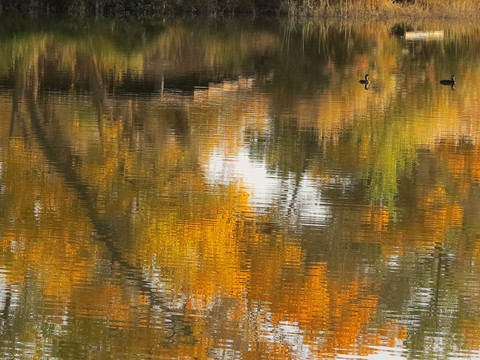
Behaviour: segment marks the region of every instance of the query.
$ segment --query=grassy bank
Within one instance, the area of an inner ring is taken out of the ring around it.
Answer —
[[[480,17],[480,2],[473,0],[368,0],[305,0],[301,1],[289,0],[284,0],[282,6],[286,9],[289,15],[300,16],[329,16],[368,17],[389,17],[404,16],[418,18],[432,17],[439,18],[465,18]]]
[[[480,2],[476,0],[0,0],[0,11],[5,12],[40,13],[54,13],[80,15],[144,15],[149,16],[183,14],[214,15],[226,15],[245,14],[250,15],[269,14],[307,17],[330,16],[367,17],[387,17],[398,16],[421,17],[480,17]]]

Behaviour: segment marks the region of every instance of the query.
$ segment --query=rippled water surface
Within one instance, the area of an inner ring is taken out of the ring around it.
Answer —
[[[55,20],[31,21],[2,18],[0,40],[0,358],[11,359],[480,359],[480,29],[480,25],[406,22],[353,23],[345,22],[296,24],[280,20]],[[405,31],[444,31],[434,38],[406,40]],[[456,74],[455,86],[439,84]],[[358,83],[368,72],[369,86]]]

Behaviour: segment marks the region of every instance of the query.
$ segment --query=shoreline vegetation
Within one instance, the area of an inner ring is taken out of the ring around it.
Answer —
[[[480,2],[476,0],[68,0],[0,0],[0,13],[52,14],[64,14],[80,16],[85,15],[107,16],[116,15],[152,16],[181,15],[231,16],[236,15],[272,15],[310,18],[323,16],[334,17],[369,18],[388,18],[401,16],[416,18],[480,18]]]

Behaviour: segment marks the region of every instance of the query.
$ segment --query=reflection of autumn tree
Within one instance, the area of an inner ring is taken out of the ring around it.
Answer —
[[[207,212],[202,218],[184,223],[175,221],[175,217],[153,224],[142,237],[145,248],[140,252],[147,259],[146,263],[154,265],[150,270],[152,274],[163,274],[172,291],[186,298],[186,313],[199,315],[193,327],[195,333],[211,333],[228,334],[226,323],[239,331],[244,341],[235,341],[239,347],[245,341],[243,351],[253,346],[252,355],[258,358],[274,356],[287,358],[295,353],[294,345],[273,340],[272,336],[282,336],[282,328],[290,326],[303,336],[297,340],[297,346],[314,346],[314,353],[326,358],[338,352],[368,353],[368,345],[377,336],[380,343],[387,341],[388,326],[377,335],[368,334],[367,326],[371,317],[375,315],[377,300],[373,284],[353,280],[349,282],[329,275],[326,263],[305,264],[303,251],[300,246],[280,236],[274,238],[259,234],[245,216],[249,206],[241,204],[249,198],[237,199],[242,192],[232,187],[227,198],[212,198],[215,211],[211,215]],[[212,344],[206,343],[202,345],[220,349],[222,345],[218,338]],[[217,311],[223,308],[226,312],[221,319]],[[396,336],[402,339],[400,327]],[[253,319],[245,323],[248,318]]]
[[[40,296],[57,299],[62,293],[68,306],[68,326],[62,331],[71,343],[107,343],[115,349],[127,349],[132,353],[152,348],[159,338],[167,342],[155,352],[162,353],[168,345],[170,354],[205,354],[222,349],[221,338],[216,333],[228,335],[230,330],[222,325],[226,318],[233,327],[242,329],[251,309],[248,304],[260,302],[271,303],[266,309],[270,324],[280,332],[285,321],[299,322],[299,331],[311,332],[308,342],[317,343],[317,332],[327,328],[332,334],[330,343],[334,347],[322,347],[316,350],[320,355],[340,350],[353,351],[352,343],[364,338],[369,318],[375,313],[376,299],[370,295],[368,283],[352,281],[347,284],[329,285],[325,263],[306,269],[301,248],[296,245],[285,245],[286,239],[278,238],[279,251],[266,264],[270,272],[266,278],[261,260],[271,254],[270,237],[258,237],[249,213],[248,196],[242,188],[232,184],[223,188],[209,189],[191,158],[175,137],[165,142],[170,146],[154,149],[167,156],[157,158],[145,131],[139,133],[143,141],[136,143],[137,151],[129,158],[122,155],[130,150],[132,138],[121,136],[130,119],[120,112],[116,121],[104,116],[99,144],[94,148],[101,153],[93,158],[89,149],[85,155],[64,153],[55,156],[54,147],[68,141],[68,136],[54,141],[62,133],[70,130],[59,120],[57,107],[39,108],[35,96],[31,96],[29,110],[33,132],[42,146],[37,150],[43,163],[42,152],[58,170],[51,177],[64,176],[87,210],[83,221],[96,227],[108,226],[115,236],[115,242],[105,250],[97,246],[98,257],[109,248],[118,267],[113,267],[111,283],[98,283],[94,270],[86,277],[75,278],[78,284],[61,283],[47,293],[43,288]],[[141,291],[131,290],[125,293],[125,282],[132,281],[131,275],[126,279],[120,274],[131,271],[131,266],[141,267],[154,286],[169,286],[161,301],[172,305],[180,301],[182,305],[181,315],[193,319],[188,326],[185,320],[172,328],[157,325],[169,320],[169,315],[158,314],[152,307],[152,299]],[[266,336],[265,346],[259,346],[256,352],[259,356],[275,353],[287,355],[292,354],[292,346],[280,341],[271,342]],[[129,212],[128,233],[111,227],[125,219],[117,208],[123,204],[123,212]],[[161,191],[168,191],[175,198],[177,193],[180,202],[161,204]],[[238,341],[243,352],[259,341],[247,333],[246,341]],[[109,326],[128,328],[106,337],[101,329]],[[49,309],[50,324],[61,320],[61,310]],[[155,159],[161,159],[162,172],[143,165]],[[104,351],[93,348],[80,350],[94,356],[104,356]],[[141,231],[141,237],[136,239],[134,246],[129,242],[129,234]],[[235,142],[219,143],[233,153],[237,146]],[[303,296],[294,296],[296,287],[306,287]],[[93,319],[101,319],[92,332],[88,326]],[[134,320],[141,329],[129,330],[128,324]],[[244,119],[244,113],[240,111],[231,121]],[[115,253],[120,246],[125,250],[125,257]],[[55,333],[45,332],[43,339],[47,341]],[[170,346],[167,340],[171,331],[175,335]],[[273,286],[267,288],[261,282],[266,280]],[[112,236],[97,229],[97,233],[107,237]],[[70,289],[69,294],[63,291],[62,284]],[[69,351],[59,346],[55,352]],[[74,120],[71,131],[78,131]],[[37,272],[43,274],[40,262]],[[313,314],[306,305],[311,302]],[[89,235],[83,234],[82,244]],[[266,313],[259,313],[259,321]],[[73,170],[63,169],[68,164]],[[261,285],[253,291],[256,283]],[[146,313],[152,314],[142,320]]]
[[[197,156],[208,150],[208,145],[196,151],[195,131],[203,135],[202,121],[196,122],[192,131],[186,115],[184,98],[165,94],[155,106],[145,109],[146,100],[116,99],[107,95],[112,83],[121,89],[127,80],[121,76],[110,77],[111,69],[121,72],[123,68],[136,69],[140,75],[149,55],[111,58],[108,45],[96,50],[95,39],[92,46],[76,42],[66,44],[45,36],[33,54],[17,51],[17,60],[13,66],[16,88],[10,131],[11,139],[3,162],[2,181],[9,185],[7,193],[19,194],[9,200],[18,213],[5,210],[15,221],[12,227],[19,230],[4,235],[2,253],[9,263],[7,275],[8,291],[4,309],[3,340],[9,343],[20,335],[24,342],[39,348],[40,357],[67,356],[75,347],[77,353],[100,358],[121,357],[123,353],[166,353],[170,356],[196,356],[208,353],[212,341],[203,335],[203,326],[191,327],[187,314],[173,310],[178,306],[180,292],[168,291],[163,295],[152,294],[169,282],[168,270],[156,281],[149,269],[150,254],[141,253],[142,242],[136,236],[164,221],[184,232],[194,240],[206,230],[209,239],[214,240],[221,234],[227,234],[223,264],[226,269],[230,266],[230,257],[238,250],[233,243],[232,231],[237,225],[230,208],[244,207],[245,200],[237,199],[233,189],[216,189],[220,196],[211,195],[202,175]],[[195,299],[208,301],[217,292],[204,281],[216,260],[220,243],[209,242],[193,250],[208,253],[200,273],[185,265],[194,278],[195,290],[187,309],[197,307]],[[89,88],[93,96],[92,106],[60,96],[58,102],[48,100],[57,97],[39,90],[45,87],[62,88],[63,77],[56,78],[60,83],[50,83],[42,75],[70,68],[72,73],[67,78],[70,96],[75,96],[76,89]],[[237,298],[241,282],[238,264],[227,273],[223,284],[229,287],[226,296]],[[165,51],[162,56],[183,57],[189,47],[183,43],[186,32],[171,48],[168,36],[160,42]],[[33,285],[37,290],[32,303],[18,302],[9,291],[27,293]],[[201,54],[193,54],[194,61],[205,59],[209,67],[222,47],[223,39],[218,47],[209,47],[211,60]],[[211,229],[202,227],[206,215],[218,220],[218,226]],[[38,184],[28,176],[20,176],[25,181],[14,181],[20,174],[38,174]],[[66,341],[54,346],[44,346],[60,335]],[[21,191],[22,187],[42,191],[42,195]],[[28,321],[20,311],[28,309],[34,314]],[[56,304],[43,314],[42,307],[50,302]],[[242,115],[250,116],[244,106],[236,106]],[[199,98],[190,111],[199,112]],[[43,330],[35,329],[35,323],[45,323]],[[176,253],[176,263],[182,259],[186,254]],[[22,49],[21,41],[11,45]],[[29,277],[33,266],[35,278]],[[187,73],[193,64],[186,63]],[[239,93],[234,89],[232,100]]]
[[[404,266],[411,270],[413,258],[422,263],[422,257],[438,256],[438,260],[425,263],[414,270],[415,274],[425,273],[416,284],[410,283],[411,289],[422,287],[430,288],[433,280],[438,290],[428,302],[429,306],[437,305],[428,316],[449,306],[454,307],[461,303],[462,309],[470,308],[459,295],[470,291],[450,285],[449,274],[454,273],[451,267],[462,268],[461,260],[449,266],[449,255],[465,261],[475,252],[473,241],[467,245],[457,238],[461,225],[467,221],[472,232],[477,228],[473,220],[478,212],[474,204],[476,197],[476,144],[478,136],[478,126],[474,120],[478,115],[478,89],[474,82],[468,81],[454,93],[447,93],[445,88],[438,86],[438,80],[445,72],[454,71],[466,79],[478,79],[479,73],[467,63],[478,59],[478,42],[460,29],[452,30],[445,42],[409,45],[405,48],[395,39],[370,34],[377,47],[388,49],[389,58],[383,56],[384,52],[366,53],[371,63],[378,63],[376,84],[382,91],[371,88],[369,94],[350,83],[339,93],[348,94],[358,90],[363,91],[351,99],[335,93],[335,88],[343,82],[330,78],[322,83],[328,86],[324,101],[321,94],[310,95],[314,101],[305,101],[291,96],[286,110],[278,106],[283,124],[290,123],[290,117],[297,117],[301,132],[316,131],[320,141],[317,148],[320,153],[309,166],[322,180],[329,176],[324,169],[339,163],[362,184],[372,205],[365,210],[364,224],[355,236],[362,243],[380,243],[382,252],[386,258],[400,256],[405,258]],[[458,331],[458,325],[451,327],[434,322],[442,322],[441,316],[431,321],[422,318],[421,330],[409,337],[409,343],[420,353],[428,348],[430,339],[426,334],[437,326],[447,333]],[[396,75],[401,65],[403,73],[418,72],[418,66],[425,67],[420,76],[402,78]],[[447,51],[453,46],[465,47],[466,58],[459,59],[454,51]],[[307,51],[316,51],[316,41],[308,42],[308,36],[303,42]],[[448,53],[449,61],[438,61],[435,55],[444,52]],[[420,146],[433,155],[427,157],[417,152]],[[312,125],[312,114],[318,114],[318,125]],[[279,160],[271,162],[273,169],[280,164]],[[400,58],[409,52],[413,55],[404,60]],[[351,81],[352,76],[349,72],[345,79]],[[428,165],[433,157],[436,166]],[[458,37],[464,38],[461,44],[457,43]],[[307,53],[300,61],[308,61]],[[296,141],[297,145],[304,145],[305,141]],[[408,301],[408,291],[402,299]],[[413,290],[411,296],[417,296]],[[292,112],[291,107],[298,109]]]
[[[406,282],[410,285],[401,292],[404,303],[408,304],[418,297],[423,296],[423,305],[419,310],[418,305],[408,305],[405,314],[418,314],[415,330],[410,331],[406,343],[412,350],[412,357],[416,354],[434,353],[435,334],[442,333],[465,334],[462,339],[445,339],[446,344],[444,356],[448,356],[456,350],[461,342],[470,347],[475,341],[475,337],[471,335],[472,327],[476,321],[471,321],[471,316],[478,317],[475,301],[471,301],[472,289],[465,286],[468,282],[467,278],[461,275],[470,276],[478,271],[477,265],[471,262],[475,253],[475,227],[468,226],[470,219],[478,217],[475,204],[479,200],[474,190],[476,181],[474,175],[476,153],[472,152],[473,144],[443,140],[429,152],[419,155],[418,171],[413,178],[415,192],[409,195],[408,210],[416,217],[408,217],[395,226],[388,222],[388,211],[381,209],[369,212],[364,220],[369,226],[358,233],[359,242],[373,239],[381,244],[385,258],[403,256],[397,265],[412,270],[415,276],[402,276],[400,281],[387,276],[387,281],[398,282]],[[456,311],[453,319],[442,316],[445,311]],[[461,232],[462,224],[468,231]]]
[[[450,69],[457,69],[461,62],[475,61],[479,43],[469,35],[468,29],[453,26],[444,42],[407,44],[390,35],[388,28],[371,25],[351,25],[333,29],[327,25],[309,25],[305,27],[290,27],[286,33],[287,45],[281,48],[283,62],[272,70],[265,79],[265,87],[273,89],[273,109],[276,121],[280,124],[270,136],[272,145],[277,133],[279,138],[288,139],[281,132],[293,121],[297,121],[299,134],[318,138],[318,144],[314,144],[314,155],[312,164],[312,150],[305,154],[300,150],[306,143],[303,136],[290,139],[291,156],[295,165],[301,164],[298,159],[308,159],[310,163],[308,167],[323,177],[328,176],[322,169],[342,165],[355,175],[355,179],[365,187],[369,200],[375,205],[383,204],[389,208],[394,220],[397,211],[395,202],[401,181],[410,176],[416,161],[416,152],[418,144],[430,144],[446,134],[462,131],[466,125],[459,113],[472,116],[478,111],[474,109],[477,90],[471,81],[458,90],[461,94],[453,99],[446,96],[445,89],[438,86],[438,79],[442,77],[446,66],[450,63]],[[287,160],[272,148],[268,149],[262,146],[269,143],[268,139],[258,137],[256,153],[274,153],[279,155],[268,157],[272,169],[284,168],[280,162]],[[450,58],[459,51],[449,51],[453,46],[460,46],[467,57],[460,59],[449,58],[447,62],[436,61],[437,55],[447,53]],[[368,70],[373,79],[371,89],[366,92],[356,81]],[[478,78],[470,66],[465,66],[465,78]],[[420,76],[400,76],[401,73],[417,73],[419,67],[423,67]],[[287,59],[295,59],[295,66],[290,66]],[[313,62],[315,72],[302,70],[311,67]],[[437,24],[419,24],[419,26],[436,26]],[[344,62],[348,63],[349,67],[341,67]],[[439,114],[444,114],[439,122]],[[286,130],[287,134],[296,133]],[[465,41],[456,42],[460,38]]]
[[[25,248],[21,251],[13,251],[11,260],[15,265],[14,282],[25,277],[30,266],[34,268],[38,267],[42,264],[48,264],[53,267],[43,275],[47,277],[41,280],[46,286],[46,293],[57,294],[58,289],[62,289],[61,293],[68,296],[65,292],[73,288],[75,283],[84,281],[92,269],[86,253],[95,253],[95,245],[91,248],[86,244],[82,244],[81,239],[91,232],[91,225],[85,223],[85,214],[75,208],[71,208],[71,204],[64,196],[68,191],[56,177],[51,174],[45,164],[44,159],[37,149],[25,148],[25,144],[13,138],[2,162],[10,164],[4,173],[3,179],[7,185],[9,194],[19,194],[8,200],[9,218],[7,224],[9,228],[20,230],[14,232],[8,231],[3,235],[4,252],[18,244],[25,244]],[[51,241],[47,242],[39,241],[26,241],[32,236],[40,239],[51,236]],[[73,267],[78,269],[76,278],[70,277],[70,272]],[[77,224],[71,227],[65,225],[64,217],[72,219],[71,225]],[[45,228],[38,228],[39,223],[49,225]],[[59,251],[64,254],[62,259],[58,257]],[[29,186],[33,181],[36,186]]]
[[[40,34],[24,35],[7,44],[9,56],[0,58],[8,78],[16,80],[11,99],[0,98],[0,111],[11,116],[1,127],[0,158],[1,237],[2,280],[6,285],[1,319],[2,339],[12,345],[16,339],[45,351],[37,356],[68,358],[73,348],[84,358],[121,358],[126,354],[150,354],[157,357],[228,358],[246,354],[254,358],[290,358],[308,353],[317,358],[333,358],[339,354],[362,356],[374,352],[373,346],[399,346],[403,340],[415,354],[430,349],[431,332],[439,328],[447,334],[464,332],[467,346],[477,346],[477,291],[464,286],[478,273],[478,226],[461,234],[461,224],[478,221],[477,131],[476,123],[478,95],[475,85],[458,86],[454,93],[435,84],[440,69],[433,55],[448,49],[452,42],[407,48],[382,25],[351,25],[285,29],[284,38],[262,31],[220,36],[215,32],[198,33],[187,27],[167,24],[152,38],[140,30],[143,46],[128,46],[128,39],[114,39],[108,29],[89,39]],[[208,169],[217,156],[230,162],[246,149],[251,159],[266,164],[271,176],[294,176],[298,188],[306,173],[312,177],[332,214],[320,230],[304,224],[293,230],[280,221],[274,203],[260,217],[252,207],[252,188],[227,176],[217,183],[209,177]],[[366,67],[371,67],[372,87],[368,92],[356,82]],[[422,65],[421,77],[409,78],[399,75]],[[218,81],[227,75],[240,74],[247,68],[253,72],[229,81]],[[402,59],[410,50],[427,61]],[[476,71],[467,66],[462,77],[478,78]],[[415,322],[393,320],[383,309]],[[456,308],[456,315],[442,318],[443,309]],[[168,85],[189,90],[185,93],[169,92]],[[199,70],[203,77],[201,87],[195,88]],[[422,296],[424,307],[418,310],[416,298]],[[466,35],[474,49],[476,40]],[[169,77],[177,69],[177,79]]]

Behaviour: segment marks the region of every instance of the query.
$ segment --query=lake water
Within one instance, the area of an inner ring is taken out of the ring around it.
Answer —
[[[344,21],[296,23],[277,19],[198,20],[174,19],[162,21],[132,20],[22,19],[2,18],[0,32],[0,358],[9,359],[480,359],[480,46],[480,24],[393,21],[362,23]],[[406,40],[404,32],[444,30],[434,38]],[[439,84],[456,74],[456,86]],[[358,83],[369,73],[369,86]]]

